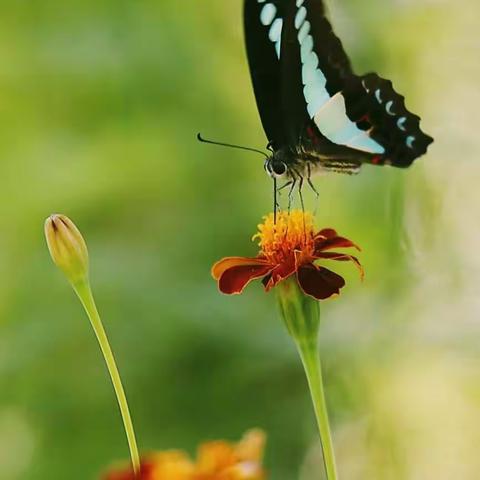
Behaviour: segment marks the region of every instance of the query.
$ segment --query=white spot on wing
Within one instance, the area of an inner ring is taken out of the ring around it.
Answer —
[[[261,23],[265,26],[267,26],[271,24],[275,18],[277,11],[277,9],[274,4],[270,3],[266,3],[268,4],[265,4],[261,11],[260,16]]]
[[[402,117],[397,121],[397,125],[400,130],[405,131],[406,131],[405,123],[407,119],[406,117]]]
[[[307,15],[307,11],[305,7],[303,5],[297,12],[296,16],[295,17],[295,27],[298,31],[303,24],[305,20]]]
[[[278,58],[280,58],[281,52],[281,42],[280,39],[277,43],[276,41],[275,47],[276,53]]]
[[[381,90],[380,89],[376,89],[375,92],[375,96],[378,102],[381,103],[382,103],[381,92]]]
[[[311,26],[309,21],[305,21],[299,31],[298,36],[298,40],[301,45],[305,39],[310,32],[310,30]]]
[[[304,1],[305,0],[297,0],[296,2],[296,6],[299,7],[301,7],[303,5]]]
[[[413,149],[413,144],[416,139],[414,136],[408,136],[406,140],[406,144],[409,148]]]
[[[265,4],[266,0],[257,0],[258,3],[261,4],[265,3],[260,13],[260,20],[262,24],[266,27],[270,27],[268,32],[268,36],[271,42],[274,43],[275,50],[278,58],[280,58],[281,48],[281,40],[283,24],[283,20],[280,18],[276,18],[278,12],[276,6],[272,3],[266,3]]]
[[[273,42],[278,42],[281,38],[282,29],[283,23],[282,19],[278,18],[272,23],[270,30],[269,31],[269,39]]]
[[[304,85],[308,85],[313,79],[316,71],[319,65],[319,60],[317,55],[315,52],[311,51],[309,55],[305,57],[302,68],[302,77]]]
[[[395,114],[396,113],[392,110],[393,104],[394,103],[391,99],[391,101],[387,102],[386,107],[385,106],[386,111],[389,115],[394,116]]]
[[[307,57],[310,55],[313,50],[314,43],[313,42],[313,37],[309,34],[302,43],[301,46],[301,58],[302,64],[306,62]]]
[[[269,33],[269,39],[273,42],[275,43],[275,48],[277,55],[278,58],[280,58],[281,48],[281,40],[283,24],[283,20],[281,18],[277,18],[273,23],[270,28]]]

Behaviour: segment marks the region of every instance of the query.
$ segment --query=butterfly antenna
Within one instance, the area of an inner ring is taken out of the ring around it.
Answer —
[[[220,146],[244,150],[253,152],[258,153],[267,158],[268,158],[268,155],[264,152],[263,151],[248,147],[238,145],[219,142],[214,141],[205,139],[202,137],[200,133],[197,133],[197,138],[201,143],[205,143]]]

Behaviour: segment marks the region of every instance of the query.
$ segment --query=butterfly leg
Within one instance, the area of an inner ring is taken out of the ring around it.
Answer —
[[[298,189],[300,202],[301,206],[302,212],[305,213],[305,208],[304,203],[303,194],[302,190],[304,182],[304,178],[297,170],[293,170],[298,177],[299,179],[299,185]],[[305,241],[306,239],[306,233],[305,216],[303,216],[303,222]]]
[[[312,191],[314,192],[316,201],[315,202],[315,206],[314,215],[316,216],[319,204],[319,193],[315,187],[312,181],[311,176],[311,166],[308,162],[307,167],[307,182]]]
[[[293,194],[297,181],[297,177],[294,170],[290,170],[290,174],[292,178],[288,195],[288,213],[290,213],[292,204],[293,202]]]
[[[304,178],[297,170],[293,169],[291,170],[296,174],[299,185],[298,189],[299,195],[302,211],[303,212],[305,211],[304,204],[303,194],[302,190],[304,182]]]
[[[311,189],[314,193],[316,197],[317,203],[319,198],[319,193],[315,187],[312,181],[311,176],[311,167],[309,163],[307,166],[308,177],[307,175],[307,181]]]
[[[286,188],[290,186],[291,186],[292,182],[293,181],[289,181],[286,183],[280,187],[279,187],[277,191],[280,192]]]
[[[295,189],[298,180],[297,177],[296,171],[292,168],[289,172],[289,173],[291,180],[285,184],[282,188],[289,186],[290,186],[290,188],[288,194],[288,214],[290,214],[291,208],[293,201],[293,193]],[[288,225],[287,228],[285,232],[285,239],[288,233]]]
[[[281,195],[282,190],[283,190],[288,187],[292,184],[292,181],[290,181],[278,188],[275,187],[275,191],[274,198],[275,196],[274,203],[274,223],[276,223],[276,214],[281,208],[280,203],[278,199]]]
[[[301,175],[300,177],[299,186],[298,190],[302,212],[305,212],[304,202],[302,189],[303,187],[304,179]]]
[[[274,218],[274,224],[276,224],[277,214],[278,206],[279,208],[277,197],[278,190],[277,187],[277,182],[276,178],[273,178],[273,198]]]

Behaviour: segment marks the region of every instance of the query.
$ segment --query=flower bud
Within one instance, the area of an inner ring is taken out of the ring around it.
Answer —
[[[88,279],[88,252],[86,244],[79,230],[69,218],[60,214],[54,214],[45,220],[45,234],[49,251],[54,262],[63,272],[71,283],[75,285]]]

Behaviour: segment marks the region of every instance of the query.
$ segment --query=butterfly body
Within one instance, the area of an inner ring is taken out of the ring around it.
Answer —
[[[266,162],[266,171],[273,176],[306,177],[315,172],[334,171],[344,173],[357,173],[363,163],[407,167],[418,157],[424,154],[433,139],[421,131],[418,117],[406,109],[403,97],[394,90],[390,81],[383,79],[374,73],[358,76],[353,73],[350,62],[326,17],[322,0],[244,0],[244,15],[247,51],[254,90],[261,119],[273,154]]]
[[[362,164],[360,158],[348,158],[348,151],[342,151],[335,152],[328,149],[308,148],[307,143],[300,143],[293,148],[289,147],[281,148],[275,151],[266,161],[266,170],[270,175],[281,177],[285,175],[291,179],[298,177],[309,178],[318,173],[319,174],[330,172],[353,174],[358,173]]]

